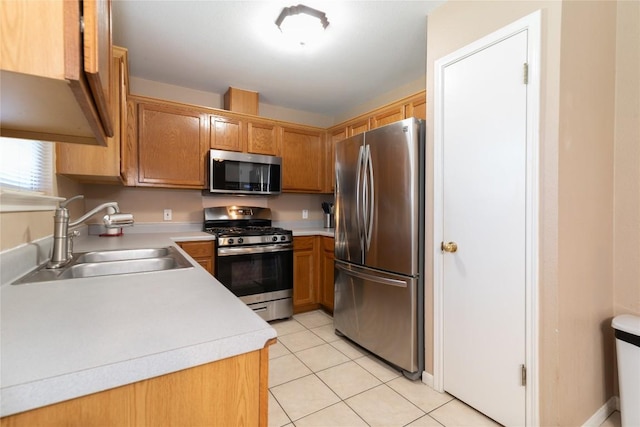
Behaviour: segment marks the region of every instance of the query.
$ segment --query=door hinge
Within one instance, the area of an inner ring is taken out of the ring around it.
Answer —
[[[528,83],[528,63],[524,63],[523,66],[523,81],[526,86]]]
[[[80,33],[84,33],[85,24],[84,23],[84,16],[80,16]]]
[[[526,369],[525,365],[521,365],[521,384],[522,386],[526,386],[526,379],[527,381],[526,374]]]

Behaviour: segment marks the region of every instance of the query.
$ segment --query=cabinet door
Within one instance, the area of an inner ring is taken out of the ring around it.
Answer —
[[[352,123],[348,128],[348,136],[354,136],[365,132],[369,130],[370,129],[369,118],[368,118]]]
[[[251,153],[269,155],[278,155],[280,150],[278,149],[277,140],[277,127],[274,121],[261,121],[253,120],[248,123],[247,142],[247,152]]]
[[[245,131],[244,129],[245,125],[243,120],[213,115],[210,118],[210,148],[215,149],[243,152],[244,148],[243,137]]]
[[[205,159],[208,146],[207,135],[207,116],[198,111],[164,104],[140,103],[138,107],[138,178],[139,184],[169,187],[190,188],[203,188],[205,184]]]
[[[190,241],[188,242],[178,242],[179,246],[197,262],[211,274],[215,276],[214,265],[214,241]]]
[[[398,121],[405,119],[405,109],[403,105],[395,106],[375,113],[371,118],[370,123],[371,129],[373,129]]]
[[[82,0],[84,28],[83,34],[84,50],[84,70],[96,104],[100,118],[107,136],[113,136],[114,130],[112,123],[112,115],[109,107],[110,101],[109,81],[112,67],[111,0]]]
[[[0,2],[0,25],[2,32],[0,39],[0,78],[2,82],[2,91],[0,111],[0,134],[11,137],[50,141],[106,146],[106,138],[113,136],[113,124],[110,115],[110,96],[109,91],[111,67],[111,2],[107,0],[90,0],[82,2],[76,0],[54,1],[13,0]],[[81,14],[84,14],[84,35],[80,27]]]
[[[302,236],[293,238],[294,248],[294,268],[293,299],[294,313],[298,313],[315,309],[318,307],[316,296],[316,290],[318,277],[318,273],[316,265],[316,245],[314,236]]]
[[[335,149],[336,143],[348,137],[348,128],[344,127],[339,129],[330,130],[328,134],[328,146],[326,150],[326,192],[331,193],[335,192]]]
[[[304,128],[282,127],[282,159],[283,191],[298,192],[323,192],[325,171],[324,166],[325,158],[323,138],[324,131],[318,130],[309,130]]]
[[[426,92],[421,92],[420,94],[412,98],[409,103],[405,107],[405,118],[414,117],[421,119],[426,120]]]
[[[320,286],[320,304],[325,308],[331,312],[333,312],[334,306],[334,238],[328,237],[319,237],[321,243],[320,270],[321,279]]]
[[[107,139],[107,147],[62,143],[56,143],[56,173],[68,176],[81,182],[121,183],[121,154],[126,136],[126,120],[127,112],[126,100],[128,76],[127,71],[127,52],[125,48],[113,47],[113,68],[111,76],[111,101],[114,130],[114,136]]]

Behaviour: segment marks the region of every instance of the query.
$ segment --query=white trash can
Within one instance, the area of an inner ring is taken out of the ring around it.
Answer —
[[[627,314],[616,316],[612,322],[612,326],[615,330],[618,376],[620,400],[621,423],[623,427],[632,427],[640,426],[640,317],[632,315]]]

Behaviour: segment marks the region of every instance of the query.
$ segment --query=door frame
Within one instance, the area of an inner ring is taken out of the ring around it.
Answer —
[[[443,81],[445,68],[450,65],[518,33],[524,31],[528,31],[527,45],[528,83],[527,97],[526,172],[526,232],[525,317],[525,364],[527,371],[525,398],[526,425],[530,426],[539,425],[539,361],[538,354],[539,330],[539,285],[538,281],[539,255],[539,181],[540,177],[539,162],[540,133],[539,126],[540,104],[541,11],[538,10],[436,61],[434,69],[434,177],[433,186],[434,202],[433,227],[433,271],[434,355],[433,366],[434,372],[433,383],[434,389],[444,392],[443,301],[443,267],[444,257],[440,245],[443,240],[443,210],[444,206],[443,181],[443,114],[444,88]]]

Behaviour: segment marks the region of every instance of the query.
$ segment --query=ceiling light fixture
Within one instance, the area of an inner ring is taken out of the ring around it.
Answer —
[[[288,38],[301,45],[305,45],[319,37],[327,27],[329,23],[325,13],[302,4],[284,8],[276,20],[275,23],[282,33]]]

